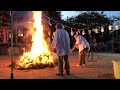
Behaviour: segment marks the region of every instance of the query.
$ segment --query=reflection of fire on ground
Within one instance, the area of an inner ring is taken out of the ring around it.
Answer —
[[[53,67],[56,61],[57,61],[57,57],[56,54],[55,54],[49,50],[48,45],[44,37],[43,29],[42,20],[42,12],[40,11],[33,11],[33,20],[34,18],[32,33],[32,46],[30,51],[24,51],[22,56],[21,56],[19,60],[17,60],[16,65],[18,65],[14,67],[19,68],[25,69],[28,68],[41,68],[49,66]]]

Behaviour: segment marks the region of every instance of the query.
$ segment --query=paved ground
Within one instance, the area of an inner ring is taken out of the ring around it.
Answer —
[[[57,71],[57,67],[51,68],[48,67],[43,69],[36,69],[26,70],[22,70],[14,69],[14,79],[114,79],[113,65],[112,62],[113,60],[117,61],[119,60],[120,62],[120,56],[119,54],[105,53],[93,53],[93,61],[90,60],[92,60],[91,53],[90,54],[88,59],[88,54],[87,52],[86,58],[87,62],[87,66],[85,67],[76,67],[76,64],[78,64],[77,57],[77,52],[73,52],[69,57],[70,63],[71,72],[71,76],[66,76],[66,75],[62,77],[60,76],[56,76]],[[8,67],[10,64],[10,60],[11,60],[9,56],[0,56],[0,79],[10,79],[10,71],[11,71],[10,67]],[[16,58],[18,57],[14,56],[14,60],[16,60]]]

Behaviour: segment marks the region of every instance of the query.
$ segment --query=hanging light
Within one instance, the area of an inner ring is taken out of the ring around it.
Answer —
[[[64,30],[65,27],[62,23],[62,27]]]
[[[101,30],[102,34],[104,31],[104,27],[102,25]]]
[[[117,32],[119,28],[119,26],[117,25],[115,25],[116,35],[117,37]]]
[[[82,31],[82,35],[86,34],[85,33],[84,28]]]
[[[115,25],[115,30],[118,30],[119,28],[119,26],[117,25]]]
[[[111,30],[112,30],[112,25],[109,25],[108,29]]]
[[[55,33],[57,32],[53,32],[53,36],[55,36]]]
[[[71,29],[71,36],[73,36],[74,32],[72,31],[72,27]]]
[[[98,29],[96,27],[95,32],[96,33],[98,33]]]
[[[49,30],[48,35],[51,35],[51,32]]]
[[[23,36],[21,29],[19,30],[18,31],[18,36]]]
[[[29,21],[27,22],[31,24],[33,22]]]
[[[50,21],[50,18],[48,18],[48,23],[51,27],[52,25]]]
[[[78,29],[78,33],[80,34],[80,29]]]
[[[102,25],[101,29],[102,35],[103,38],[104,27]]]
[[[91,30],[88,30],[88,34],[91,34]]]
[[[76,34],[79,35],[79,33],[80,32],[76,31]]]
[[[22,37],[23,35],[21,32],[20,36]]]

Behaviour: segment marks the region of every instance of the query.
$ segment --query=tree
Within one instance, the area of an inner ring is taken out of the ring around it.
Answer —
[[[50,31],[51,29],[51,34],[55,31],[55,27],[54,27],[56,23],[60,23],[62,21],[61,18],[61,12],[59,11],[46,11],[46,15],[50,18],[50,22],[52,25],[51,27],[49,24]]]
[[[80,13],[80,14],[74,17],[71,17],[66,20],[66,23],[72,24],[71,27],[72,25],[76,27],[75,28],[81,29],[88,28],[88,27],[92,30],[94,28],[98,28],[98,29],[100,33],[98,35],[97,33],[98,40],[103,40],[103,39],[104,38],[103,37],[100,36],[102,35],[101,30],[101,26],[104,26],[104,31],[105,29],[104,36],[104,37],[105,38],[110,39],[107,37],[109,34],[108,25],[111,24],[112,24],[113,20],[112,20],[104,14],[104,11],[100,12],[94,11],[87,11],[83,12],[79,11]],[[95,36],[95,33],[92,33],[93,36]],[[88,29],[84,30],[86,31],[87,34]],[[104,39],[104,42],[105,40],[107,39]],[[101,38],[102,38],[102,39],[99,39]]]
[[[47,11],[47,13],[50,18],[55,20],[59,22],[61,21],[61,11]]]

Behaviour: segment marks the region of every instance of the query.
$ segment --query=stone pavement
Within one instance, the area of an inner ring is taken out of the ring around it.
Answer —
[[[57,70],[57,66],[53,68],[49,68],[49,67],[42,69],[38,69],[22,70],[14,69],[13,71],[14,75],[14,79],[114,79],[113,65],[112,62],[113,60],[117,61],[119,60],[120,62],[120,56],[119,54],[105,53],[93,53],[93,61],[91,61],[92,59],[91,54],[90,52],[89,57],[88,59],[88,54],[87,52],[86,59],[87,63],[86,61],[87,66],[85,67],[76,67],[76,66],[78,63],[77,56],[77,52],[73,52],[69,57],[70,62],[71,76],[66,76],[66,75],[62,77],[60,76],[56,76]],[[0,79],[10,79],[10,74],[11,70],[9,66],[11,61],[10,56],[0,56]],[[15,56],[14,55],[14,60],[15,60],[19,57]]]

